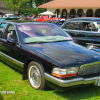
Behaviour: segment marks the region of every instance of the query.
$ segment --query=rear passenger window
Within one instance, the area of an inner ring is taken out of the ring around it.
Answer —
[[[79,22],[73,22],[73,29],[75,30],[79,30]]]
[[[3,28],[5,27],[6,23],[0,23],[0,37],[1,39],[3,34],[2,33]]]
[[[64,29],[64,27],[66,28],[65,29],[66,29],[79,30],[79,22],[69,22],[65,24],[65,26],[62,27]]]
[[[0,26],[0,28],[4,28],[6,24],[7,23],[1,23]]]
[[[73,22],[70,22],[66,23],[66,25],[65,29],[73,29]]]

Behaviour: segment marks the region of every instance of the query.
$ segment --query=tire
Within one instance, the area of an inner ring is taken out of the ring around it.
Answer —
[[[28,79],[30,84],[32,88],[40,90],[44,90],[46,85],[45,81],[44,70],[42,66],[38,63],[34,61],[33,61],[29,63],[28,68]]]

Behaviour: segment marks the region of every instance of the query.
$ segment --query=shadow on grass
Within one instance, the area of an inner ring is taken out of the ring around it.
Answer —
[[[0,100],[4,100],[2,96],[0,94]]]
[[[61,96],[66,99],[71,100],[79,100],[88,99],[93,97],[94,99],[98,96],[100,95],[100,87],[92,86],[84,86],[86,87],[81,87],[69,89],[63,92],[61,92],[55,91],[55,93]]]

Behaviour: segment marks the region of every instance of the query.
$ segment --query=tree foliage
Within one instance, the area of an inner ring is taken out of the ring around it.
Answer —
[[[50,1],[53,1],[51,0],[33,0],[36,2],[36,6],[38,6],[42,4],[46,3]]]
[[[21,6],[22,5],[30,1],[31,0],[2,0],[3,3],[4,1],[4,3],[8,9],[11,9],[9,10],[14,11],[14,15],[15,13],[15,11],[19,9]]]
[[[50,0],[2,0],[6,6],[6,7],[12,11],[14,11],[14,15],[15,13],[15,11],[18,10],[20,15],[21,13],[25,14],[28,14],[33,13],[37,15],[37,13],[40,13],[44,11],[46,9],[38,9],[40,10],[36,9],[38,8],[32,7],[33,1],[36,5],[37,6],[38,6],[47,2],[52,1]]]

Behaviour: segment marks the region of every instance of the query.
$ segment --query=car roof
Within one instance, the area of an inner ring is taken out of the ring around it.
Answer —
[[[79,17],[77,18],[73,18],[66,21],[100,21],[100,18],[90,17]]]
[[[13,14],[5,14],[8,15],[15,15]]]
[[[35,24],[51,24],[53,23],[49,23],[39,22],[29,22],[31,21],[27,22],[23,22],[25,21],[19,22],[21,20],[17,21],[15,20],[14,22],[10,21],[0,21],[0,23],[7,23],[17,25],[22,25]]]

